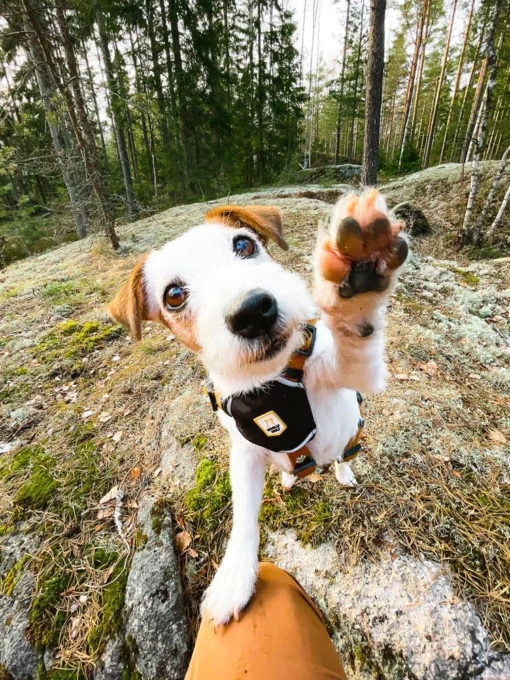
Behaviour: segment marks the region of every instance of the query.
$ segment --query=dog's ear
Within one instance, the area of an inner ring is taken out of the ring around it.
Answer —
[[[253,230],[258,234],[264,244],[271,239],[275,241],[283,250],[288,250],[289,247],[282,233],[282,220],[280,211],[276,208],[271,206],[265,206],[253,205],[242,207],[230,205],[215,208],[208,212],[205,219],[206,222],[220,222],[228,226],[237,227],[243,226]]]
[[[131,273],[127,282],[121,288],[107,309],[112,318],[125,326],[130,330],[133,337],[137,341],[141,339],[141,328],[143,320],[157,320],[155,316],[150,314],[147,302],[143,279],[143,268],[147,258],[146,254],[137,263]]]

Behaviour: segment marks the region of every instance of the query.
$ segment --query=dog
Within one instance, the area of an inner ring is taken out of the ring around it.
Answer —
[[[202,601],[202,614],[218,625],[238,618],[254,592],[258,573],[259,515],[267,463],[274,463],[282,472],[282,485],[288,490],[306,471],[334,463],[339,484],[356,485],[355,477],[344,455],[359,446],[360,414],[357,392],[380,392],[385,386],[387,375],[384,359],[384,331],[386,306],[408,254],[408,243],[401,231],[403,224],[394,218],[383,197],[375,188],[343,196],[334,208],[329,225],[320,229],[314,254],[315,278],[313,299],[301,277],[286,270],[268,254],[269,240],[287,250],[280,212],[276,208],[256,205],[215,207],[207,214],[205,222],[142,258],[109,307],[110,316],[129,328],[134,338],[140,340],[143,320],[160,321],[186,346],[199,355],[210,377],[208,392],[220,420],[231,436],[230,472],[233,500],[233,529],[220,566]],[[253,424],[247,403],[254,395],[262,401],[263,418]],[[278,412],[289,399],[286,417]],[[273,385],[283,392],[271,396]],[[233,417],[235,408],[241,413],[240,420]]]

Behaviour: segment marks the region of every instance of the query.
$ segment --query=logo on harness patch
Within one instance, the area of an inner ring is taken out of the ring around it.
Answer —
[[[270,411],[254,419],[254,421],[265,434],[269,437],[281,435],[287,428],[287,426],[279,416],[274,411]]]

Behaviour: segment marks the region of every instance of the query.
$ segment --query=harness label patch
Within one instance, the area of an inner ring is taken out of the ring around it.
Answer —
[[[279,436],[287,429],[287,425],[284,422],[273,410],[253,419],[258,426],[268,437]]]

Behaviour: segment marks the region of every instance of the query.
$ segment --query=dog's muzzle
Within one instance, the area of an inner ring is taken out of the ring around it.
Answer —
[[[278,307],[277,302],[273,295],[261,289],[256,289],[251,291],[241,300],[235,304],[234,308],[229,310],[225,318],[228,327],[233,334],[246,339],[251,339],[258,338],[269,335],[278,320]]]

